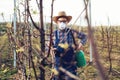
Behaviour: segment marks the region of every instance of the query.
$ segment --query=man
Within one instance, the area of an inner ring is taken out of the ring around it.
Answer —
[[[72,16],[67,16],[65,12],[63,11],[62,11],[58,13],[58,16],[54,16],[53,19],[53,20],[57,25],[58,23],[58,30],[54,31],[53,35],[54,37],[53,45],[55,52],[55,67],[57,71],[58,69],[59,73],[59,75],[55,77],[55,79],[53,80],[75,80],[73,79],[69,76],[64,73],[64,72],[59,71],[59,68],[60,67],[64,68],[65,69],[75,75],[76,75],[76,71],[77,67],[76,65],[75,50],[80,50],[82,46],[86,43],[87,38],[85,34],[81,32],[76,31],[68,28],[67,25],[71,20],[72,18]],[[80,42],[75,45],[75,41],[74,36],[75,34],[77,38],[80,39]]]

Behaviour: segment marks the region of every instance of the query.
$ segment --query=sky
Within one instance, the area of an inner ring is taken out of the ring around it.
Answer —
[[[119,10],[120,5],[118,4],[120,4],[120,0],[91,0],[91,20],[92,26],[101,25],[120,25],[120,8]],[[68,15],[71,15],[73,17],[70,23],[74,23],[77,18],[80,14],[84,8],[84,5],[83,0],[55,0],[54,3],[54,9],[53,14],[54,16],[58,14],[59,11],[66,11],[67,16]],[[3,21],[12,21],[13,17],[14,9],[14,0],[0,0],[0,22]],[[51,8],[51,1],[53,0],[43,0],[44,18],[46,22],[50,22]],[[83,13],[77,21],[76,24],[82,25],[86,25],[86,21],[84,17],[85,17],[85,13]],[[37,0],[31,0],[30,3],[30,8],[34,10],[38,11],[38,10],[37,6],[35,2]],[[34,19],[34,20],[38,21],[39,19],[39,15],[35,14],[33,15]],[[21,5],[19,5],[19,7],[22,13],[22,10],[25,8]],[[4,20],[2,16],[1,17],[1,13],[5,13],[4,14],[5,19]],[[24,0],[17,0],[18,4],[19,3]]]

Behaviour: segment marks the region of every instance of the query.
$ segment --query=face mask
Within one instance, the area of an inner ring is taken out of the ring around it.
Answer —
[[[59,25],[59,29],[62,30],[66,28],[66,23],[60,22],[62,23],[57,24]]]

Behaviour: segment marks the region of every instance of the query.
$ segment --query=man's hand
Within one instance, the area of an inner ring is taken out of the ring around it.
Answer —
[[[77,51],[81,50],[82,46],[82,43],[80,43],[76,45],[72,45],[73,48]]]
[[[76,50],[81,50],[82,44],[83,43],[79,43],[76,47]]]

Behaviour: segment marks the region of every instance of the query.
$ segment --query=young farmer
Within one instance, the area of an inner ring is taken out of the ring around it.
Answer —
[[[61,67],[65,69],[75,75],[76,75],[76,68],[77,70],[75,55],[75,50],[80,50],[82,46],[86,43],[87,37],[84,33],[73,30],[68,28],[67,25],[71,20],[72,18],[72,16],[65,15],[67,14],[63,11],[62,11],[58,13],[58,16],[54,16],[53,19],[54,22],[58,25],[58,29],[54,31],[53,35],[54,37],[53,43],[54,47],[53,45],[55,52],[55,67],[57,71],[58,69],[59,73],[59,75],[55,76],[55,79],[53,80],[75,80],[71,78],[71,77],[60,71],[59,70],[59,67]],[[77,38],[80,39],[80,42],[75,45],[74,44],[73,36],[71,35],[76,35]]]

